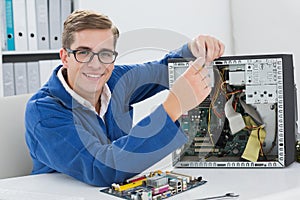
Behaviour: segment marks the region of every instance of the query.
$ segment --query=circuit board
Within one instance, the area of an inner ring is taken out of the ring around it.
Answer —
[[[202,185],[208,181],[203,180],[201,176],[197,177],[192,176],[184,174],[180,174],[175,172],[169,171],[164,172],[160,171],[156,171],[149,174],[137,177],[127,180],[124,183],[118,184],[113,183],[111,187],[100,190],[101,192],[118,197],[123,199],[134,200],[157,200],[166,199],[170,197],[192,189]]]

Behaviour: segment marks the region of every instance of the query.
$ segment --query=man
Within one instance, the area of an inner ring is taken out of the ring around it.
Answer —
[[[224,50],[224,45],[213,37],[207,36],[200,36],[181,48],[168,54],[161,60],[142,64],[113,66],[117,55],[115,49],[119,31],[106,16],[88,10],[79,10],[74,12],[65,20],[60,55],[63,65],[57,67],[46,84],[29,100],[26,110],[26,139],[33,161],[33,174],[53,172],[61,172],[92,185],[107,186],[114,182],[120,182],[141,172],[187,142],[187,136],[180,128],[176,120],[185,112],[195,107],[205,99],[212,89],[208,86],[209,80],[206,69],[201,67],[206,63],[222,55]],[[132,127],[132,105],[168,88],[168,78],[167,59],[175,57],[198,57],[180,78],[175,82],[163,104],[139,122],[136,126]],[[205,61],[202,48],[206,49],[206,60]]]

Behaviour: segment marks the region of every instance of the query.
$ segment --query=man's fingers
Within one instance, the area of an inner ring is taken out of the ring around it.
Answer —
[[[195,61],[191,61],[189,62],[189,66],[193,68],[195,70],[194,72],[195,74],[200,72],[203,68],[205,64],[205,58],[203,57],[198,57]]]
[[[205,40],[202,40],[196,39],[197,53],[198,54],[194,57],[198,57],[196,58],[201,57],[206,58],[206,51],[205,44]]]
[[[218,58],[223,55],[225,48],[224,44],[220,41],[213,37],[204,35],[199,35],[201,36],[196,37],[191,43],[190,47],[192,52],[195,57],[204,57],[206,60],[206,64],[211,62],[217,58]]]
[[[225,50],[225,45],[220,41],[218,41],[219,49],[220,49],[218,57],[222,56]]]

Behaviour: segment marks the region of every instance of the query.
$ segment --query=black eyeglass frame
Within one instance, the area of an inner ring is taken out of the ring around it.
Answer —
[[[96,53],[92,51],[88,50],[73,50],[68,48],[64,48],[67,52],[68,54],[72,53],[73,54],[76,61],[80,63],[87,63],[91,62],[95,55],[97,55],[99,62],[103,63],[104,64],[110,64],[114,63],[118,55],[118,52],[116,51],[106,50],[102,50]],[[80,51],[84,51],[92,53],[94,55],[91,55],[88,61],[84,62],[78,60],[76,56],[76,53]],[[99,55],[104,52],[109,52],[113,53],[114,57],[115,58],[111,61],[113,62],[103,62],[100,57]]]

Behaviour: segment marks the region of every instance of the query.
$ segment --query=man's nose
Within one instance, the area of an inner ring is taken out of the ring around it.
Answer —
[[[93,67],[97,68],[96,67],[98,68],[103,67],[105,67],[105,66],[100,60],[98,56],[99,55],[94,54],[91,60],[88,64],[89,66]]]

